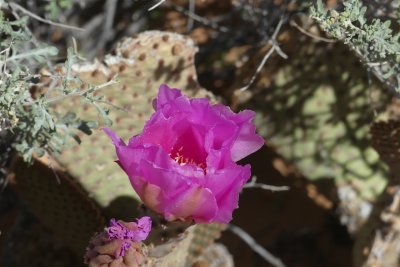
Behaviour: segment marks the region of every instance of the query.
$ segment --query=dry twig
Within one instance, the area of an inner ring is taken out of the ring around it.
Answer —
[[[245,184],[243,188],[258,188],[273,191],[286,191],[290,189],[290,187],[286,186],[276,186],[259,183],[256,182],[257,178],[256,176],[253,176],[250,182],[246,184]]]
[[[300,31],[302,33],[316,40],[330,43],[334,43],[338,41],[336,39],[332,39],[326,38],[319,36],[313,34],[304,29],[293,20],[291,20],[290,23],[290,25],[294,27]]]
[[[216,22],[209,20],[193,13],[189,10],[187,10],[176,4],[172,3],[167,3],[171,6],[176,10],[184,14],[190,18],[212,28],[221,32],[228,32],[229,29],[226,27],[218,25]]]
[[[11,9],[18,10],[31,17],[41,22],[51,25],[67,29],[71,30],[84,31],[84,29],[77,27],[63,24],[51,21],[47,19],[45,19],[31,12],[18,4],[10,2],[11,3],[8,3],[11,8]]]
[[[282,16],[272,36],[269,41],[269,42],[272,46],[272,47],[263,58],[256,70],[249,83],[245,86],[241,88],[240,87],[240,91],[244,91],[250,88],[250,87],[254,82],[258,76],[267,61],[272,54],[276,51],[282,58],[286,59],[288,58],[286,54],[281,50],[276,41],[276,38],[283,24],[283,20]]]
[[[255,239],[249,235],[249,234],[239,227],[231,224],[228,224],[228,229],[244,241],[253,250],[270,264],[275,267],[286,267],[282,261],[278,258],[273,255],[263,247],[257,243]]]
[[[167,0],[160,0],[160,1],[148,9],[148,11],[152,11],[153,10],[165,2]]]
[[[195,14],[195,0],[189,0],[189,13],[191,14]],[[190,16],[188,17],[187,30],[190,31],[191,31],[193,27],[194,23],[194,20],[192,16]]]

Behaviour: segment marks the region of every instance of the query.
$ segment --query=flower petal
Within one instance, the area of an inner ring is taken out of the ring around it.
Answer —
[[[169,103],[173,101],[182,95],[180,91],[180,90],[173,88],[174,89],[169,88],[166,84],[162,84],[161,86],[160,84],[158,95],[156,100],[155,101],[155,105],[157,110],[161,109],[164,105]]]
[[[260,149],[265,143],[264,139],[260,136],[255,133],[255,126],[249,123],[242,126],[239,133],[237,138],[234,142],[231,148],[231,156],[233,161],[238,161]]]
[[[115,146],[125,146],[125,144],[123,140],[109,128],[103,128],[103,131],[110,137],[112,141]]]
[[[137,241],[136,242],[145,240],[149,234],[151,230],[152,225],[152,221],[150,217],[146,216],[142,217],[143,218],[138,219],[136,223],[137,229],[129,232],[129,236],[133,241]]]
[[[210,189],[215,197],[217,202],[218,208],[218,212],[214,220],[219,222],[226,223],[231,222],[233,210],[237,208],[238,204],[239,194],[243,186],[249,179],[251,175],[250,165],[243,166],[237,165],[234,167],[228,168],[209,175],[207,178],[206,187]]]
[[[265,142],[263,138],[256,133],[256,128],[252,121],[255,116],[255,112],[249,110],[245,110],[238,113],[230,116],[231,120],[237,124],[240,129],[238,135],[231,148],[231,154],[232,160],[236,162],[253,153],[259,149],[263,146]]]
[[[176,198],[172,200],[165,210],[165,215],[168,220],[172,220],[177,219],[185,220],[187,218],[192,218],[197,223],[206,223],[211,222],[214,218],[217,212],[217,204],[215,198],[210,190],[200,187],[192,186],[185,192],[180,195]]]

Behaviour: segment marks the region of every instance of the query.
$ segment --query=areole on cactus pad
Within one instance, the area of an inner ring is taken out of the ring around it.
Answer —
[[[119,164],[128,175],[132,185],[146,206],[161,214],[168,220],[193,220],[197,223],[219,222],[228,223],[232,218],[232,211],[238,207],[238,197],[243,186],[250,177],[250,165],[240,166],[236,162],[259,149],[264,143],[263,138],[256,134],[254,125],[252,121],[255,115],[253,111],[245,110],[236,114],[228,107],[221,104],[210,105],[209,100],[205,98],[196,98],[190,99],[182,95],[179,89],[171,89],[166,85],[160,85],[158,96],[153,102],[155,111],[140,134],[132,137],[127,145],[113,132],[109,128],[104,129],[115,145]]]

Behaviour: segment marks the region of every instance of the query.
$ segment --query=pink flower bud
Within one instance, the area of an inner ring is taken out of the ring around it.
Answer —
[[[103,232],[95,235],[91,240],[85,256],[85,262],[91,267],[109,266],[122,267],[137,267],[142,265],[145,261],[147,252],[143,244],[140,242],[146,239],[151,229],[151,219],[148,217],[143,217],[135,222],[130,222],[116,221],[115,219],[111,219],[109,227],[105,228]]]

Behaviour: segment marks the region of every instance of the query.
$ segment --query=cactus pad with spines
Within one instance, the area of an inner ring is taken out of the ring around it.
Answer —
[[[197,50],[191,40],[177,34],[150,31],[140,34],[137,38],[124,40],[116,49],[116,55],[106,56],[104,65],[98,62],[93,64],[75,65],[72,70],[85,82],[91,84],[102,84],[116,76],[119,83],[102,89],[99,93],[105,95],[108,102],[118,108],[111,108],[110,118],[113,122],[112,129],[125,140],[140,132],[153,111],[152,102],[157,94],[159,85],[166,82],[172,87],[181,88],[185,94],[193,96],[200,89],[196,82],[196,73],[194,65],[194,55]],[[102,131],[97,131],[90,136],[81,136],[82,144],[73,146],[64,150],[57,160],[87,191],[92,198],[102,207],[107,207],[112,201],[121,196],[135,197],[127,177],[113,161],[115,157],[114,147],[108,137]],[[81,103],[79,98],[72,98],[67,101],[59,102],[55,108],[58,112],[72,110],[77,113],[80,117],[91,120],[98,120],[98,112],[93,106]]]
[[[81,257],[66,247],[58,238],[31,215],[24,211],[18,213],[16,222],[12,227],[9,232],[3,232],[2,237],[5,241],[0,260],[0,266],[5,267],[22,267],[26,266],[33,267],[84,267],[84,265]]]
[[[172,87],[180,88],[185,95],[197,97],[206,97],[213,98],[211,94],[200,88],[196,81],[196,73],[194,65],[194,56],[197,49],[191,40],[180,35],[166,32],[151,31],[142,33],[134,38],[127,38],[117,46],[115,55],[106,56],[104,64],[99,62],[83,64],[77,64],[72,67],[72,75],[76,75],[86,83],[97,85],[102,84],[116,76],[117,83],[101,89],[98,93],[106,96],[106,100],[111,106],[110,118],[113,122],[112,129],[125,140],[140,132],[145,122],[153,112],[152,101],[157,94],[159,85],[165,83]],[[128,178],[114,161],[116,159],[114,147],[108,137],[100,130],[95,130],[91,136],[79,135],[82,141],[80,145],[71,142],[71,146],[62,151],[61,155],[55,158],[61,170],[74,180],[87,195],[81,199],[89,199],[94,206],[98,206],[105,217],[109,218],[113,217],[125,220],[133,220],[140,212],[138,208],[139,200],[131,186]],[[24,190],[22,197],[27,198],[27,203],[40,219],[52,221],[54,216],[67,219],[56,207],[60,205],[68,205],[68,200],[55,197],[44,192],[40,194],[31,194],[28,189],[30,182],[29,172],[19,172],[16,177],[16,185]],[[54,103],[52,109],[61,114],[70,111],[77,113],[80,118],[90,120],[99,120],[98,112],[93,106],[82,102],[79,97],[71,97]],[[191,242],[199,237],[196,229],[204,226],[193,226],[185,238],[174,241],[173,247],[180,247],[183,251],[175,249],[170,255],[164,255],[172,259],[181,266],[186,260]],[[219,236],[221,228],[216,228],[206,236],[207,241],[199,242],[205,245],[210,244]],[[48,199],[50,210],[46,210],[47,215],[43,214],[44,210],[33,206],[42,205],[44,197]],[[47,222],[44,224],[56,232],[58,225]],[[38,188],[47,183],[44,179],[36,179]],[[56,179],[48,172],[43,178]],[[81,218],[83,222],[92,218]],[[28,200],[38,198],[35,202]],[[168,227],[165,231],[168,236]]]
[[[215,239],[219,238],[222,231],[226,229],[226,225],[220,224],[214,223],[216,224],[205,224],[199,225],[194,229],[194,233],[195,237],[190,244],[189,250],[190,252],[189,256],[186,262],[189,266],[195,262],[197,258],[201,256],[205,249],[213,243]]]
[[[202,254],[196,260],[191,266],[192,267],[233,267],[234,265],[233,257],[229,252],[225,246],[219,243],[214,243],[206,248]]]
[[[33,165],[29,166],[21,159],[17,159],[12,167],[16,178],[14,185],[23,201],[38,218],[44,226],[52,230],[55,236],[62,239],[67,246],[74,250],[78,255],[84,252],[91,235],[95,232],[101,229],[104,225],[104,221],[100,210],[80,187],[76,182],[72,180],[64,174],[40,161],[35,161]]]

